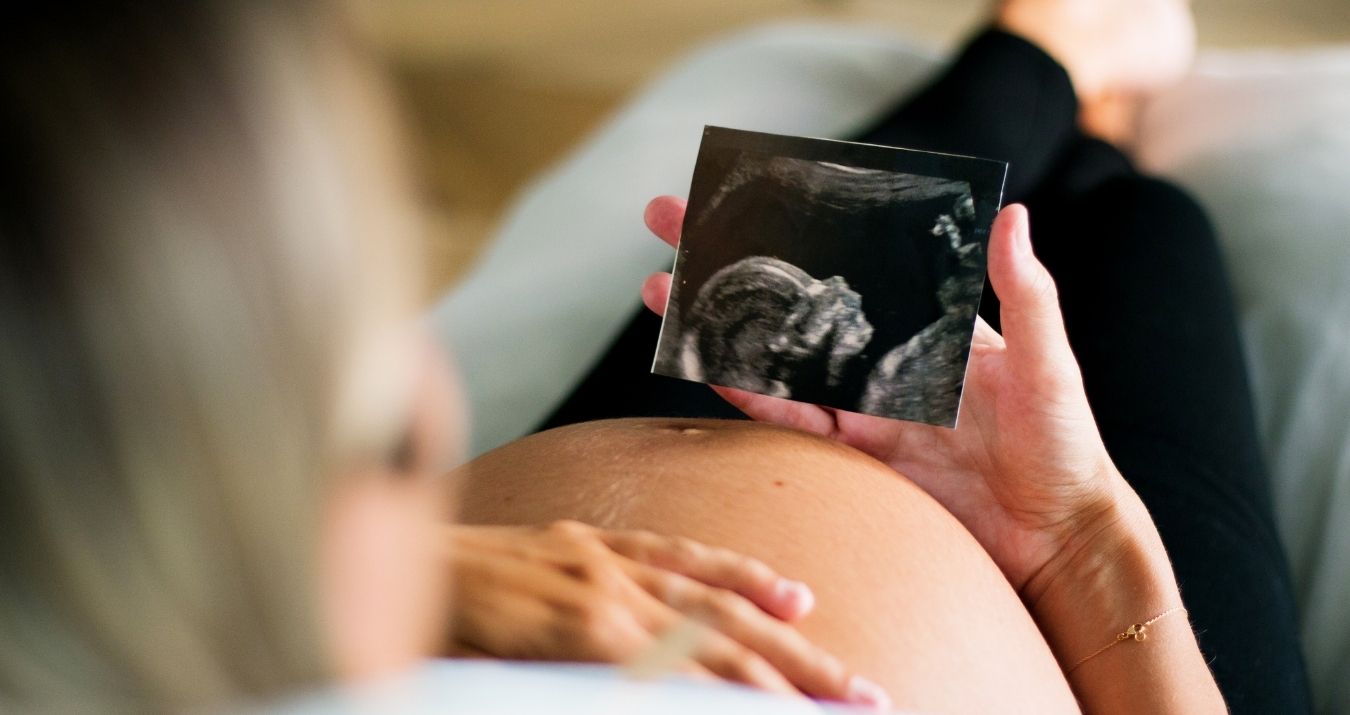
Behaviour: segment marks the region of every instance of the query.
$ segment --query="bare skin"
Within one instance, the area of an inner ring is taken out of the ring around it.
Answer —
[[[1190,0],[1005,0],[1000,3],[995,16],[996,23],[1003,29],[1028,39],[1054,57],[1069,73],[1080,99],[1090,101],[1110,92],[1150,92],[1174,83],[1189,69],[1195,53],[1196,34]]]
[[[457,656],[629,663],[652,651],[666,633],[692,617],[700,622],[697,648],[666,660],[661,667],[695,677],[723,679],[787,695],[800,695],[870,707],[885,707],[889,699],[878,686],[856,675],[839,659],[804,637],[788,623],[806,617],[815,606],[812,591],[800,582],[787,580],[762,562],[722,548],[639,530],[598,528],[572,520],[545,519],[542,526],[493,526],[457,524],[446,527],[455,585],[450,654]]]
[[[758,420],[791,428],[711,421],[631,420],[577,425],[526,438],[479,458],[462,471],[464,523],[527,524],[570,518],[607,528],[638,529],[684,537],[754,555],[776,570],[814,584],[819,607],[798,625],[809,639],[880,682],[902,707],[943,712],[1072,711],[1080,703],[1092,712],[1219,712],[1225,708],[1186,620],[1170,563],[1145,509],[1112,463],[1100,440],[1064,330],[1053,281],[1031,251],[1026,211],[1013,206],[997,218],[989,245],[990,278],[1002,302],[1003,336],[980,324],[960,424],[954,431],[886,420],[717,387],[718,392]],[[648,208],[648,223],[657,235],[674,244],[684,205],[660,198]],[[1176,614],[1150,625],[1149,638],[1097,652],[1128,626],[1166,612]],[[660,309],[670,276],[657,275],[643,289],[649,306]]]
[[[1173,616],[1164,628],[1155,629],[1148,648],[1113,648],[1077,667],[1107,635],[1183,605],[1167,555],[1145,507],[1109,458],[1084,393],[1081,374],[1066,336],[1055,281],[1033,253],[1027,210],[1016,205],[1003,209],[992,226],[988,252],[989,278],[1000,301],[1001,335],[977,319],[959,425],[951,430],[884,419],[718,387],[717,393],[755,419],[815,433],[860,449],[915,482],[957,518],[992,558],[1025,603],[1065,671],[1078,698],[1093,712],[1222,712],[1225,705],[1184,617]],[[679,199],[663,196],[650,203],[645,216],[654,235],[675,246],[685,206]],[[657,313],[665,306],[670,274],[656,274],[643,285],[644,302]]]
[[[1149,94],[1178,82],[1190,67],[1196,51],[1196,34],[1190,0],[1006,0],[1000,3],[994,17],[998,27],[1032,41],[1053,57],[1068,71],[1081,105],[1080,122],[1085,132],[1127,149],[1135,143],[1140,112]]]
[[[654,420],[609,421],[576,425],[525,438],[477,459],[461,471],[461,522],[469,524],[534,524],[569,518],[607,529],[639,529],[665,535],[674,544],[685,538],[753,555],[776,571],[813,585],[816,609],[795,624],[809,640],[888,689],[898,707],[935,712],[1074,712],[1078,707],[1054,657],[1025,607],[993,561],[964,527],[925,492],[878,461],[837,442],[773,426],[745,422]]]
[[[1053,282],[1030,253],[1026,214],[1017,208],[1000,219],[990,253],[991,277],[1004,305],[1004,336],[978,325],[962,430],[938,431],[727,390],[718,392],[756,419],[829,438],[727,423],[622,422],[579,426],[529,438],[478,460],[465,474],[466,521],[496,524],[543,524],[561,518],[587,521],[612,531],[600,532],[573,524],[511,535],[514,553],[533,539],[565,538],[603,542],[617,530],[640,529],[647,547],[610,557],[615,586],[584,578],[572,584],[626,619],[650,609],[645,597],[684,615],[705,614],[712,631],[773,664],[752,679],[744,657],[734,680],[809,693],[822,674],[839,689],[842,670],[824,651],[887,685],[902,706],[941,711],[1072,710],[1074,696],[1090,711],[1207,712],[1224,708],[1181,611],[1150,627],[1148,647],[1115,646],[1075,668],[1126,626],[1181,604],[1170,565],[1148,515],[1102,449],[1060,321]],[[1131,144],[1141,98],[1181,77],[1194,54],[1194,33],[1187,0],[1007,0],[997,5],[996,24],[1041,46],[1066,67],[1081,101],[1084,130],[1119,145]],[[755,653],[747,595],[703,578],[701,597],[685,600],[633,577],[630,561],[705,563],[705,543],[763,557],[772,569],[813,583],[821,605],[797,625],[821,650],[812,676],[780,682],[799,669],[803,651],[782,637]],[[610,647],[599,660],[624,660],[638,646],[603,639],[617,626],[604,618],[582,622],[577,639],[561,639],[544,650],[565,655],[592,641]],[[666,242],[676,243],[684,204],[668,197],[648,207],[648,225]],[[543,623],[566,627],[572,612],[557,605],[568,601],[528,587],[514,589],[555,610]],[[552,544],[533,572],[590,573],[566,566],[568,549]],[[642,297],[658,313],[670,286],[668,274],[649,278]],[[642,623],[647,642],[670,620],[668,613]]]

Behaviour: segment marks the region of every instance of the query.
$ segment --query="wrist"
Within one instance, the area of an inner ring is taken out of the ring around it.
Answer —
[[[1118,474],[1113,477],[1110,495],[1091,518],[1069,535],[1058,555],[1027,582],[1022,591],[1023,598],[1054,651],[1065,666],[1094,649],[1105,636],[1112,635],[1130,625],[1182,604],[1175,577],[1158,532],[1140,499]]]

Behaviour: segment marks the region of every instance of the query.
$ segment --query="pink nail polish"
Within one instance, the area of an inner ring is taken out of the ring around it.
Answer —
[[[847,696],[848,702],[873,708],[879,711],[889,711],[892,705],[892,700],[881,686],[865,678],[855,675],[850,679]]]
[[[806,615],[815,607],[815,597],[810,588],[805,583],[788,579],[780,579],[775,586],[775,597],[781,605],[789,618],[799,618]]]

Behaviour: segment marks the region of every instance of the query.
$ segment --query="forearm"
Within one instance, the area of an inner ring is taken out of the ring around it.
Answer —
[[[1094,529],[1065,550],[1064,557],[1024,591],[1029,607],[1065,670],[1070,684],[1087,713],[1129,712],[1186,713],[1225,712],[1222,697],[1200,651],[1183,606],[1173,571],[1156,528],[1135,493],[1116,475],[1119,496]],[[1142,637],[1124,636],[1135,624],[1144,624]]]

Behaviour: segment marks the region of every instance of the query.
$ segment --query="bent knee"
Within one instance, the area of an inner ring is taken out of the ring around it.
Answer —
[[[1083,197],[1084,210],[1079,213],[1119,240],[1105,242],[1120,250],[1184,252],[1188,250],[1217,251],[1213,226],[1204,209],[1188,191],[1166,180],[1148,176],[1132,175],[1113,178],[1103,183]]]

